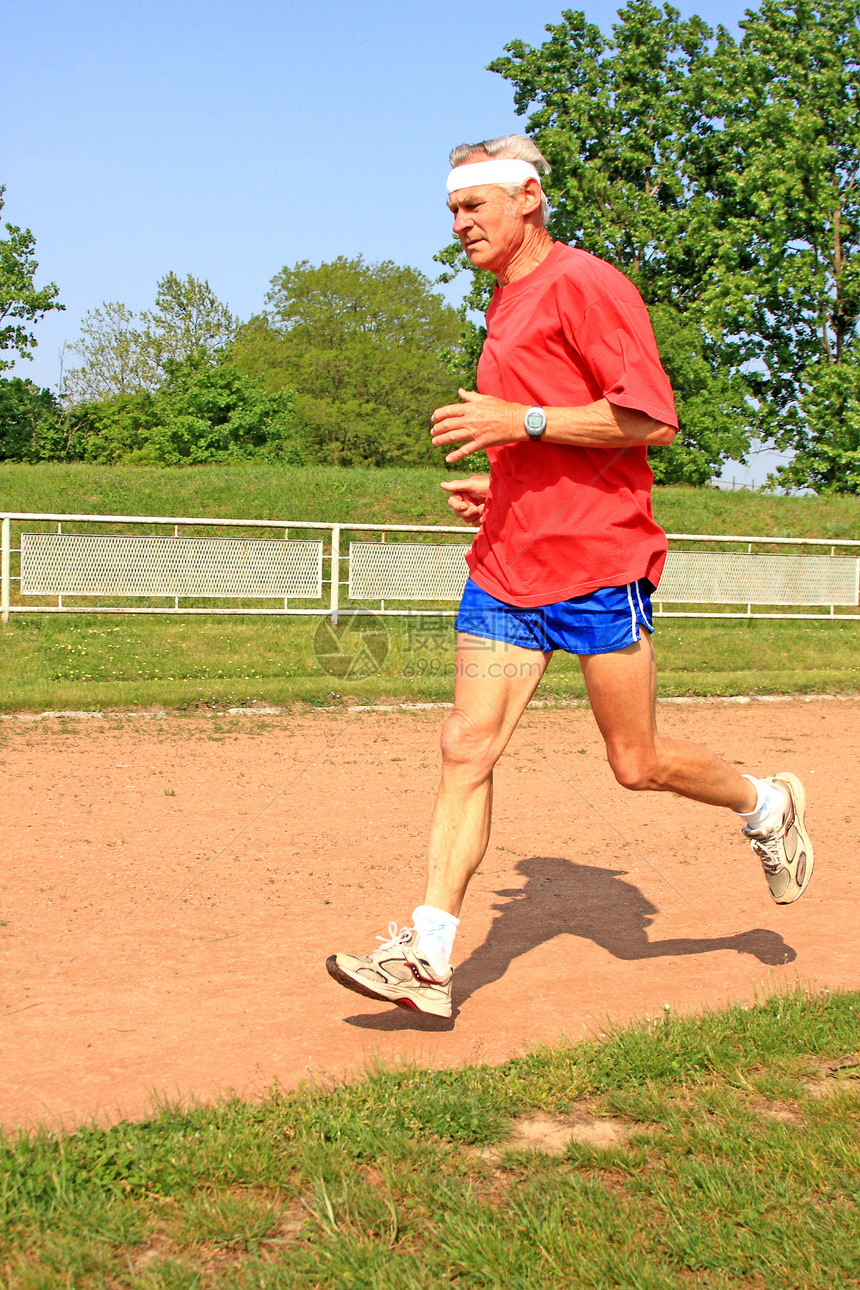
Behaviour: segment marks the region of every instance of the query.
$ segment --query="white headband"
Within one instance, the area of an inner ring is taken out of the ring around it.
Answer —
[[[536,178],[540,184],[540,175],[535,166],[526,161],[510,158],[500,158],[487,161],[461,165],[451,170],[447,179],[447,190],[449,194],[458,190],[475,186],[489,184],[495,185],[522,184],[529,178]]]

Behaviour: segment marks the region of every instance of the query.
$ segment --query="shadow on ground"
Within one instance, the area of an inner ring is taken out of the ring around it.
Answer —
[[[780,966],[796,960],[796,952],[777,932],[760,928],[722,937],[648,939],[647,929],[659,911],[634,884],[624,880],[626,871],[578,864],[560,857],[529,857],[516,866],[525,879],[523,887],[503,889],[494,893],[503,900],[493,907],[498,911],[485,942],[455,971],[456,1003],[458,1007],[477,990],[501,978],[515,958],[563,934],[591,941],[622,961],[695,955],[727,950],[750,955],[768,966]],[[346,1023],[363,1029],[384,1031],[411,1030],[443,1031],[452,1029],[456,1018],[443,1019],[399,1009],[389,1013],[347,1016]]]

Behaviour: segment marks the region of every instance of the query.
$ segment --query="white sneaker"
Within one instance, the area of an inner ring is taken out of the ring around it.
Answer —
[[[778,787],[788,795],[788,802],[782,821],[778,827],[767,830],[753,830],[748,827],[742,831],[749,837],[752,850],[761,861],[772,897],[777,903],[786,904],[797,900],[804,892],[812,875],[814,864],[813,847],[804,826],[805,793],[799,778],[788,772],[781,772],[765,782]]]
[[[327,970],[334,980],[345,987],[367,997],[393,1003],[401,1007],[443,1017],[450,1017],[452,1012],[452,988],[453,970],[449,967],[441,978],[417,952],[418,934],[415,928],[403,928],[398,933],[396,922],[389,925],[389,939],[378,937],[383,943],[378,950],[362,957],[339,953],[330,956],[326,962]]]

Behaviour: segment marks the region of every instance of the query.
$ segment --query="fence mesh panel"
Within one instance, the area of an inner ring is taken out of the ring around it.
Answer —
[[[712,604],[731,603],[769,605],[856,605],[858,601],[858,571],[860,564],[857,558],[822,555],[777,555],[734,552],[670,551],[660,584],[653,597],[655,603],[682,602]]]
[[[468,547],[451,545],[445,546],[409,543],[373,543],[352,541],[349,550],[349,599],[459,601],[469,573],[464,559]]]
[[[21,534],[21,594],[28,595],[170,596],[192,598],[208,597],[319,598],[322,593],[323,545],[322,541],[183,537],[149,537],[100,534]]]

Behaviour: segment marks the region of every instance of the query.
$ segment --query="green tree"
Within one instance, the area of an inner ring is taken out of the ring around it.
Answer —
[[[798,449],[797,466],[779,476],[786,483],[857,492],[857,470],[834,471],[834,452],[851,451],[846,435],[857,421],[857,339],[860,316],[860,0],[764,0],[758,11],[748,11],[741,25],[744,33],[737,46],[724,36],[715,55],[715,74],[710,88],[711,112],[722,120],[719,145],[725,179],[712,211],[721,231],[704,293],[706,326],[718,316],[732,339],[761,408],[762,423],[780,445]],[[821,470],[814,463],[820,450]]]
[[[68,458],[96,462],[159,465],[189,465],[275,456],[296,461],[292,446],[293,400],[289,392],[268,392],[260,379],[247,376],[230,363],[208,365],[198,358],[172,366],[167,381],[154,393],[145,390],[118,394],[104,400],[76,405],[69,414],[72,426],[64,455]]]
[[[38,265],[34,255],[35,239],[30,230],[6,223],[7,238],[0,238],[0,372],[14,366],[15,357],[6,357],[9,352],[22,358],[32,359],[30,351],[37,343],[30,327],[51,310],[61,310],[65,307],[58,302],[59,288],[52,282],[41,288],[36,288],[34,281]],[[0,212],[4,206],[5,186],[0,186]]]
[[[700,301],[703,277],[713,255],[708,213],[714,160],[710,147],[713,125],[705,111],[713,32],[698,16],[683,21],[675,8],[645,0],[628,0],[608,38],[580,12],[565,10],[561,23],[546,27],[550,39],[537,49],[515,40],[489,67],[513,83],[517,112],[528,116],[528,131],[553,167],[543,184],[552,204],[550,231],[556,239],[582,246],[619,267],[636,283],[651,311],[663,360],[675,388],[682,433],[674,445],[650,454],[658,482],[705,483],[728,458],[743,459],[758,425],[757,409],[739,367],[725,369],[721,333],[705,328]],[[476,275],[464,312],[460,353],[478,355],[481,335],[468,313],[488,299],[487,284]],[[446,277],[468,265],[455,242],[438,257],[449,266]]]
[[[237,321],[207,283],[188,275],[183,280],[171,271],[158,281],[155,308],[137,315],[120,302],[105,302],[102,307],[90,312],[81,324],[81,337],[71,348],[83,361],[66,373],[66,391],[74,402],[91,401],[158,389],[166,381],[171,365],[192,359],[213,362],[235,333]]]
[[[101,307],[89,312],[81,322],[81,338],[68,348],[83,360],[77,367],[69,368],[65,375],[65,393],[74,402],[88,402],[155,390],[163,377],[158,359],[136,315],[121,302],[104,302]]]
[[[821,357],[814,370],[808,374],[808,388],[800,403],[800,425],[792,441],[797,451],[789,465],[777,469],[774,483],[789,488],[810,488],[818,494],[848,493],[860,495],[860,347],[856,342],[850,347],[844,347],[838,363]]]
[[[31,381],[15,377],[0,380],[0,460],[37,462],[63,455],[65,444],[63,418],[59,402],[50,390],[40,388]]]
[[[306,461],[339,464],[419,463],[437,459],[429,439],[429,415],[433,408],[456,397],[456,381],[449,369],[450,356],[459,344],[460,325],[456,311],[446,305],[425,276],[412,268],[343,257],[314,267],[305,261],[284,268],[274,277],[267,298],[267,311],[240,329],[230,354],[241,370],[262,377],[269,388],[295,389],[295,438]]]
[[[726,460],[742,461],[749,448],[749,393],[746,381],[742,377],[715,366],[709,358],[702,330],[681,311],[668,303],[651,306],[650,313],[661,358],[673,387],[681,432],[670,446],[649,450],[649,461],[657,484],[706,485],[721,469]]]
[[[490,66],[514,84],[516,106],[554,170],[546,185],[554,207],[552,232],[608,258],[633,277],[649,305],[675,308],[682,338],[698,328],[695,352],[711,368],[718,423],[732,432],[724,441],[690,414],[696,394],[675,371],[684,447],[694,447],[694,457],[738,456],[738,431],[794,447],[808,464],[821,444],[824,476],[829,477],[828,435],[842,432],[823,417],[822,408],[840,409],[842,429],[852,421],[853,375],[830,376],[829,367],[852,363],[860,308],[860,0],[768,0],[745,14],[739,43],[722,28],[714,36],[699,17],[683,21],[671,5],[629,0],[608,38],[579,13],[565,10],[562,23],[548,28],[549,40],[537,50],[516,41]],[[800,464],[780,480],[800,482]]]
[[[701,104],[700,76],[710,57],[711,30],[698,16],[685,21],[669,3],[660,7],[649,0],[627,0],[608,38],[579,11],[565,10],[560,24],[548,26],[549,40],[537,49],[515,40],[489,68],[513,83],[516,112],[528,115],[528,130],[553,168],[544,185],[552,205],[552,235],[608,259],[630,275],[648,303],[667,302],[680,307],[696,298],[700,269],[695,252],[685,241],[701,191],[700,152],[688,145],[695,134],[709,129]]]
[[[192,355],[203,355],[212,358],[227,346],[234,336],[238,321],[218,299],[207,281],[201,281],[188,274],[184,280],[171,271],[158,282],[155,308],[140,315],[147,337],[162,370],[168,361],[182,362]]]

